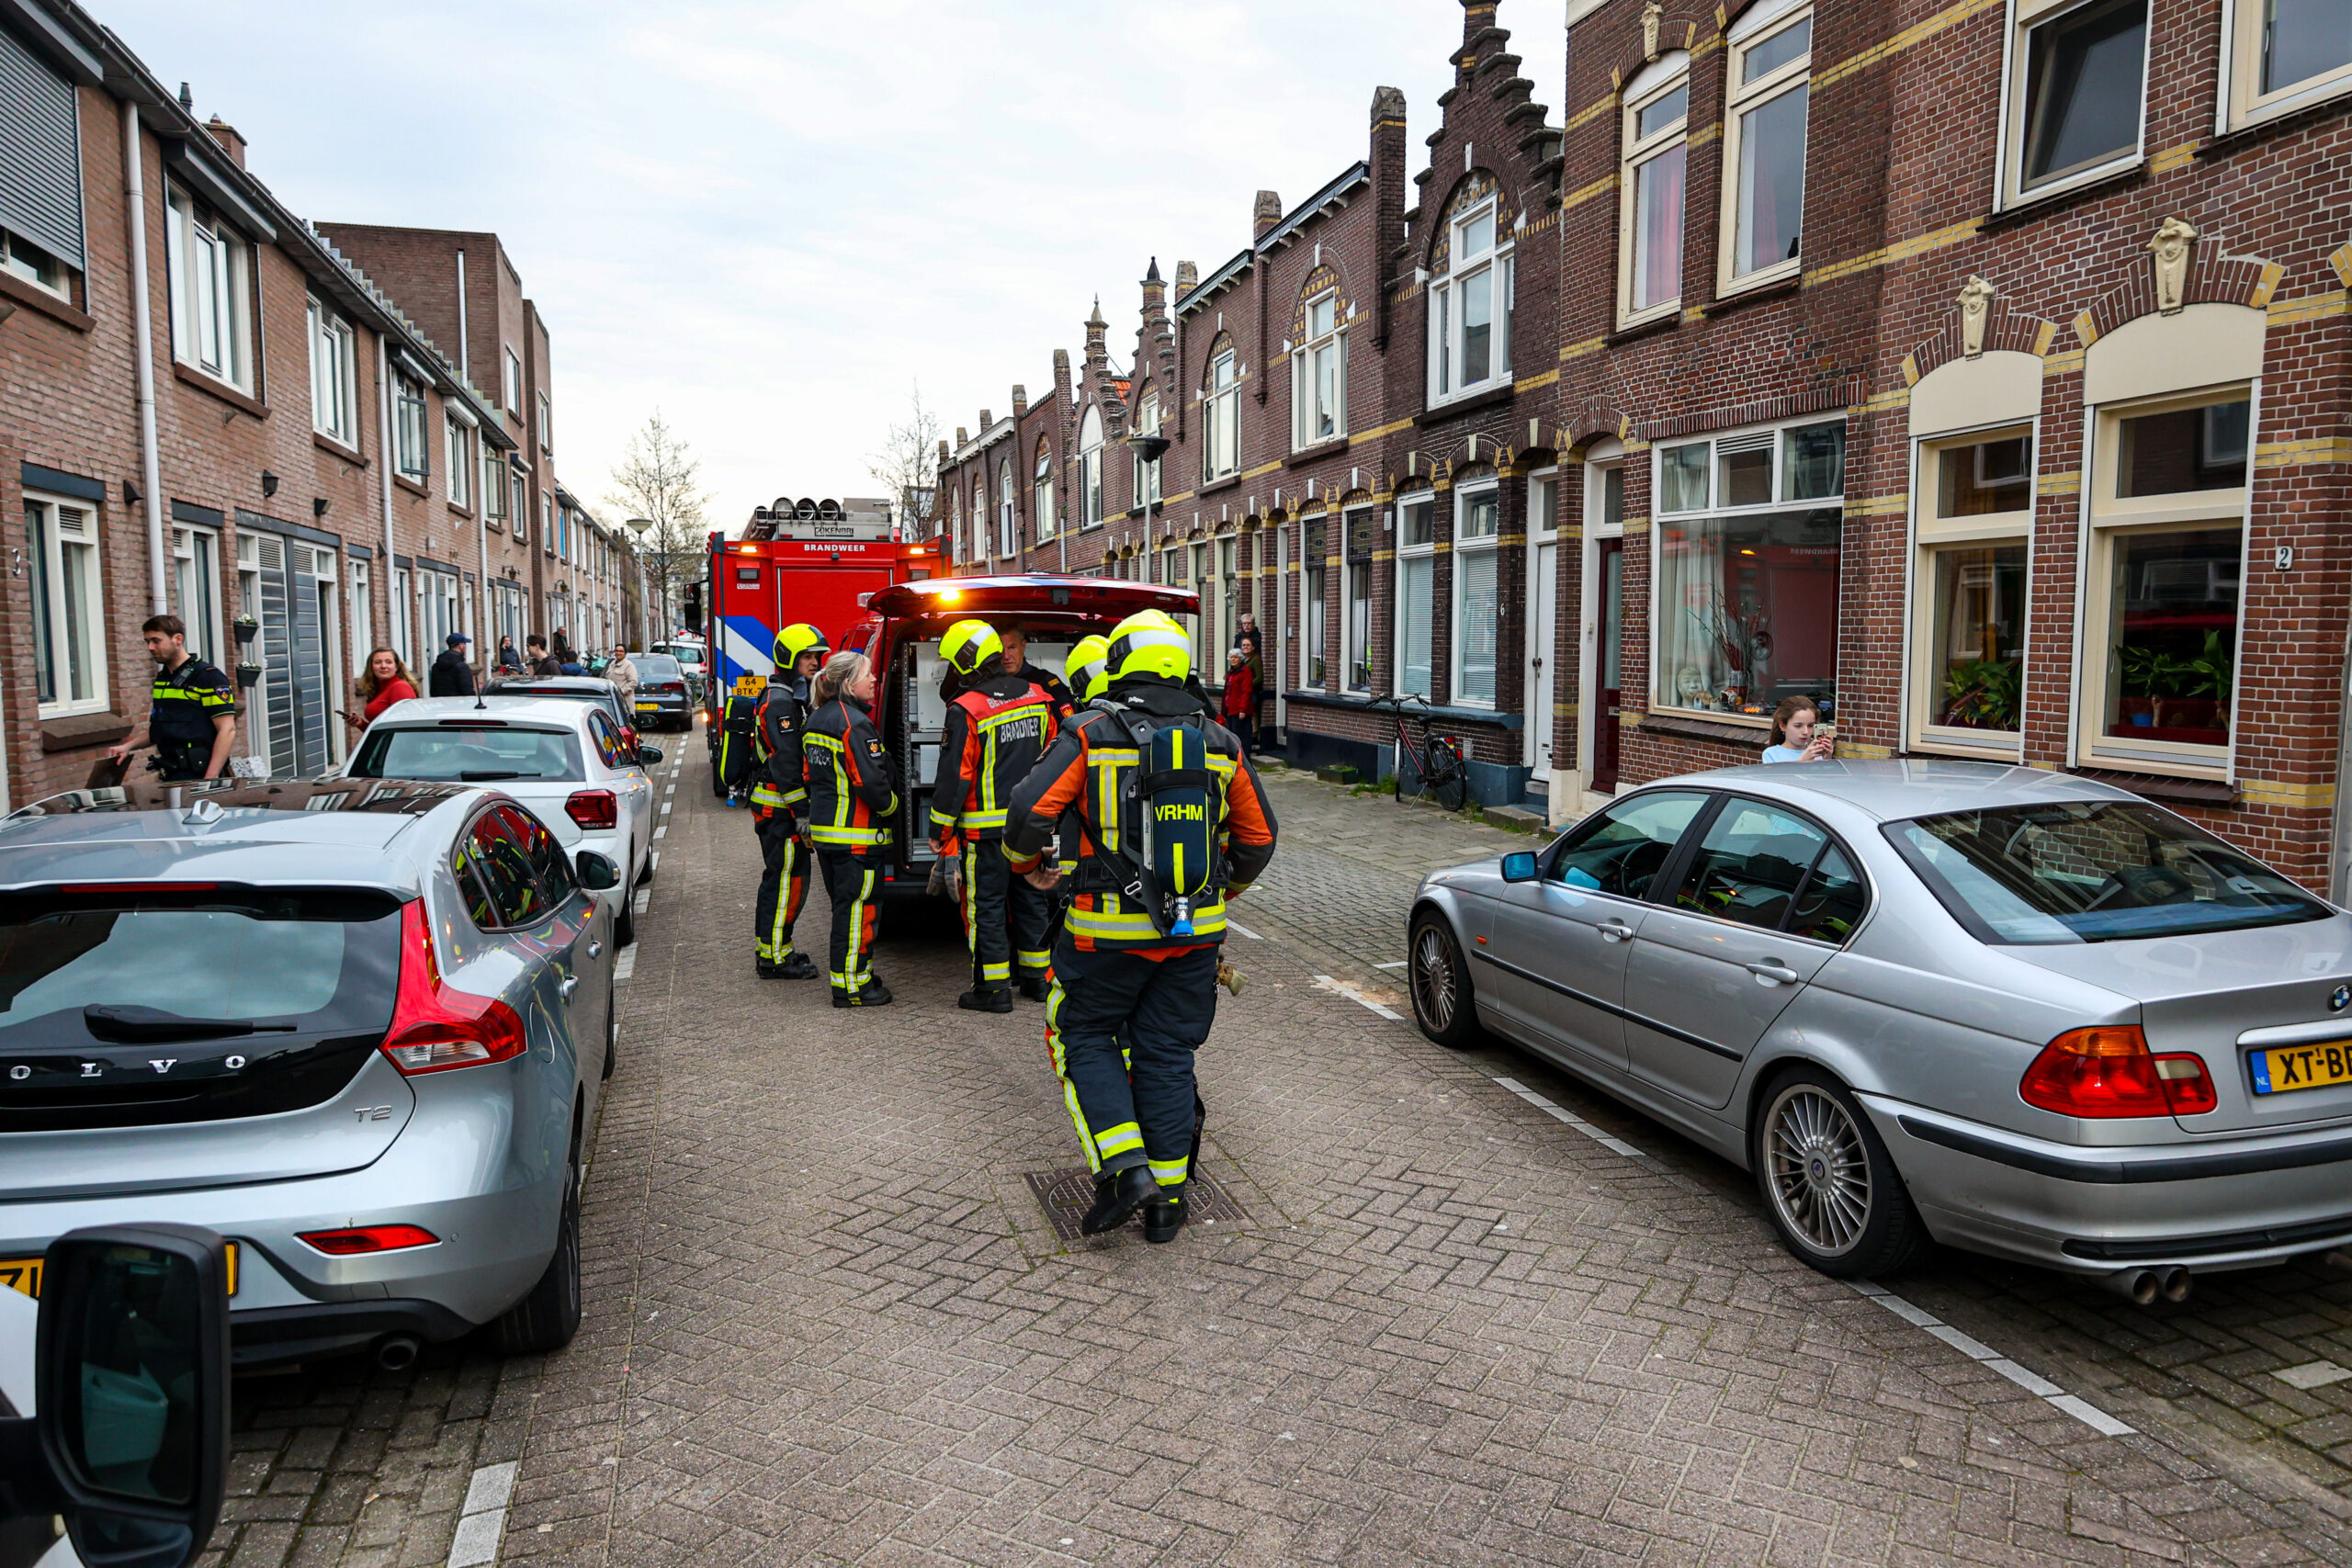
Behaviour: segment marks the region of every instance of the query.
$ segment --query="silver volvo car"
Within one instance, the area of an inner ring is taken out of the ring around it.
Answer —
[[[1929,1239],[2103,1279],[2139,1301],[2184,1296],[2195,1271],[2246,1268],[2352,1242],[2352,918],[2179,817],[2114,787],[2042,770],[1908,760],[1742,768],[1661,781],[1625,795],[1543,850],[1434,873],[1421,884],[1408,933],[1410,988],[1420,1029],[1441,1044],[1469,1045],[1484,1025],[1754,1171],[1775,1225],[1794,1254],[1827,1274],[1865,1275],[1901,1268]]]
[[[0,1286],[37,1296],[40,1254],[50,1240],[77,1227],[130,1220],[199,1224],[232,1239],[232,1338],[239,1365],[372,1348],[389,1366],[485,1324],[503,1350],[548,1350],[568,1342],[580,1320],[579,1189],[582,1141],[615,1056],[612,914],[595,894],[616,885],[620,870],[594,851],[569,858],[544,824],[511,798],[482,787],[371,779],[264,784],[232,782],[70,793],[29,806],[0,823]]]

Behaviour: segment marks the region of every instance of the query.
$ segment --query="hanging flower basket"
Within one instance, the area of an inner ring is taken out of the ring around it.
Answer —
[[[243,647],[251,643],[260,629],[257,619],[247,615],[241,615],[232,622],[232,632],[238,646]]]
[[[251,689],[258,683],[265,671],[265,666],[250,662],[238,664],[236,671],[237,681],[241,689]]]

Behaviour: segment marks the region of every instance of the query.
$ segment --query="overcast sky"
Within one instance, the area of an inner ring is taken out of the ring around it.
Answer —
[[[1247,243],[1253,192],[1271,187],[1294,206],[1364,152],[1374,85],[1405,90],[1415,173],[1463,30],[1460,0],[1198,0],[1190,6],[1019,0],[1014,5],[880,0],[651,6],[600,0],[437,0],[349,6],[298,0],[85,0],[167,83],[190,82],[198,116],[222,115],[251,140],[250,167],[305,218],[499,231],[553,335],[559,470],[582,497],[600,497],[628,436],[657,408],[701,457],[714,522],[732,528],[772,496],[876,494],[866,464],[919,386],[948,433],[1007,407],[1012,382],[1045,396],[1055,347],[1080,352],[1091,298],[1101,292],[1114,356],[1131,353],[1139,280],[1150,256],[1216,265]],[[1564,45],[1562,0],[1502,0],[1499,19],[1557,125]]]

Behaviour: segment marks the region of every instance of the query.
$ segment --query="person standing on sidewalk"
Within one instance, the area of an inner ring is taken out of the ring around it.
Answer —
[[[944,689],[950,693],[930,812],[933,850],[943,857],[960,853],[962,911],[972,964],[971,987],[958,998],[958,1007],[968,1010],[1011,1012],[1018,964],[1018,990],[1034,1000],[1046,1001],[1051,908],[1046,893],[1014,875],[1001,849],[1009,798],[1053,742],[1060,704],[1033,679],[1014,671],[1011,655],[988,622],[974,619],[955,623],[942,637],[940,651],[950,671]]]
[[[802,756],[808,798],[808,840],[818,854],[833,910],[829,974],[834,1008],[883,1006],[892,1001],[892,993],[870,970],[870,955],[878,933],[877,863],[892,835],[884,823],[899,810],[892,760],[869,715],[876,680],[864,653],[845,651],[833,655],[818,673],[812,692],[815,707],[802,728]]]
[[[639,669],[630,659],[626,646],[617,644],[613,647],[610,659],[602,672],[605,678],[614,684],[623,714],[629,716],[632,726],[637,723],[635,703],[639,682]]]
[[[221,671],[186,649],[186,626],[178,616],[164,615],[151,617],[141,626],[146,648],[157,666],[151,691],[151,711],[143,735],[137,730],[107,751],[109,760],[121,762],[142,745],[153,743],[157,752],[157,772],[165,783],[217,778],[226,770],[233,745],[237,701],[234,687]]]
[[[1096,1178],[1095,1201],[1081,1224],[1086,1235],[1114,1229],[1141,1208],[1148,1242],[1172,1241],[1185,1218],[1184,1193],[1202,1122],[1193,1056],[1212,1028],[1227,901],[1245,891],[1272,861],[1277,830],[1268,800],[1242,749],[1188,691],[1190,637],[1167,615],[1148,610],[1120,624],[1109,642],[1110,691],[1071,720],[1012,797],[1003,849],[1014,868],[1041,886],[1057,880],[1043,858],[1069,815],[1079,818],[1081,841],[1063,935],[1055,948],[1046,1036],[1067,1103]]]
[[[794,948],[792,934],[808,893],[810,853],[799,818],[808,802],[802,757],[801,728],[810,714],[810,683],[831,652],[820,630],[804,622],[786,627],[775,640],[771,655],[776,676],[763,688],[756,717],[754,783],[750,798],[763,857],[763,873],[755,903],[756,974],[762,978],[813,978],[818,972],[810,957]]]
[[[445,649],[435,660],[428,672],[428,694],[434,697],[476,695],[474,673],[466,656],[471,639],[464,633],[453,631],[445,637]]]
[[[1222,721],[1240,742],[1245,755],[1255,750],[1254,712],[1257,705],[1255,679],[1245,654],[1238,646],[1227,657],[1227,670],[1223,689]]]

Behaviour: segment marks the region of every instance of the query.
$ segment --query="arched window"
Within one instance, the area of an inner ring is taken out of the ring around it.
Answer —
[[[1057,526],[1050,445],[1041,438],[1037,448],[1034,470],[1034,507],[1037,539],[1042,543],[1054,536]]]
[[[1510,327],[1515,279],[1515,246],[1498,193],[1490,177],[1481,175],[1470,177],[1454,197],[1431,269],[1429,313],[1431,400],[1444,400],[1509,384],[1510,377]]]
[[[1680,293],[1689,101],[1689,56],[1677,51],[1663,57],[1634,79],[1625,95],[1622,131],[1620,300],[1620,326],[1670,314],[1679,305]]]
[[[1230,337],[1221,337],[1212,345],[1204,390],[1205,432],[1204,479],[1214,481],[1238,472],[1238,414],[1239,401],[1238,356]]]
[[[1135,494],[1145,504],[1156,504],[1162,500],[1161,476],[1161,460],[1145,461],[1138,456],[1135,461]],[[1139,404],[1136,429],[1139,434],[1158,435],[1161,425],[1160,401],[1158,390],[1148,390]]]
[[[999,517],[1000,554],[1008,557],[1018,555],[1019,538],[1014,502],[1014,483],[1012,468],[1009,456],[999,464]]]
[[[956,559],[959,561],[965,558],[966,540],[963,525],[963,502],[961,489],[951,491],[951,517],[950,531],[951,549]]]
[[[985,486],[981,480],[976,479],[972,486],[970,501],[970,514],[973,541],[973,556],[976,560],[988,558],[989,553],[989,534]]]
[[[1083,417],[1080,440],[1081,508],[1081,528],[1091,528],[1103,523],[1102,458],[1103,431],[1099,408],[1090,405]]]
[[[1293,351],[1294,450],[1299,450],[1346,435],[1345,403],[1346,340],[1338,288],[1326,271],[1308,280],[1312,292],[1303,304],[1299,323],[1300,336]]]

